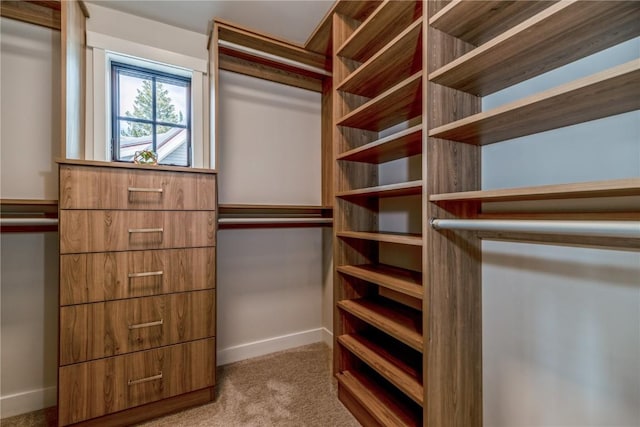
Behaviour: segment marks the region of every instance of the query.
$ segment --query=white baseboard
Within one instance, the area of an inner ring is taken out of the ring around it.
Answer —
[[[301,346],[323,341],[324,332],[324,328],[318,328],[309,330],[248,343],[217,350],[217,365],[223,365],[271,353]]]
[[[0,418],[6,418],[46,408],[57,404],[57,387],[54,386],[45,388],[27,391],[0,397]]]
[[[333,348],[333,333],[329,330],[326,328],[322,328],[322,341],[326,343],[330,348]]]

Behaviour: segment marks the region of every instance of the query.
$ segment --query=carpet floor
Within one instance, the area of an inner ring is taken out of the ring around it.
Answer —
[[[199,426],[242,427],[295,426],[322,427],[338,426],[343,427],[358,427],[358,423],[337,399],[337,385],[331,373],[331,350],[323,342],[296,348],[219,367],[217,374],[217,398],[215,402],[150,421],[141,425],[145,427],[195,427]],[[1,427],[36,427],[56,425],[55,407],[1,420]]]

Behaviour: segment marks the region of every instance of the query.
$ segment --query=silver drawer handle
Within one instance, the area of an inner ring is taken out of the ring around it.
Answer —
[[[130,330],[143,328],[157,326],[163,325],[163,319],[159,319],[161,320],[151,322],[136,324],[129,325],[128,328]]]
[[[163,189],[161,188],[144,188],[132,187],[128,187],[128,191],[131,192],[148,192],[159,193],[163,193]]]
[[[152,376],[144,378],[133,380],[128,380],[128,386],[130,386],[146,382],[157,380],[159,380],[163,378],[163,374],[161,371],[159,374]]]
[[[153,272],[147,272],[133,273],[129,273],[128,276],[130,278],[136,278],[152,276],[159,276],[163,275],[163,271],[155,271]]]
[[[141,228],[139,229],[128,229],[128,232],[131,233],[154,233],[158,232],[161,233],[163,232],[163,228]]]

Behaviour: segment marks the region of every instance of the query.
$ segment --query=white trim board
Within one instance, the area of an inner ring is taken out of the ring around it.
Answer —
[[[57,405],[57,386],[52,386],[13,394],[0,397],[0,418],[4,419],[10,417]]]
[[[151,46],[146,45],[91,31],[86,31],[86,42],[88,47],[99,48],[105,50],[158,62],[201,72],[207,74],[208,61],[203,58],[198,58]]]
[[[217,355],[217,365],[219,366],[288,349],[324,341],[323,337],[326,331],[325,327],[316,329],[308,330],[252,342],[218,350]]]

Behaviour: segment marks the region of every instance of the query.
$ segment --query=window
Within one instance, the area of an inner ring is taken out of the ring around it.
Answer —
[[[112,95],[112,158],[116,161],[132,162],[136,152],[143,150],[152,150],[158,155],[158,163],[168,165],[191,166],[191,79],[189,78],[111,61]]]

